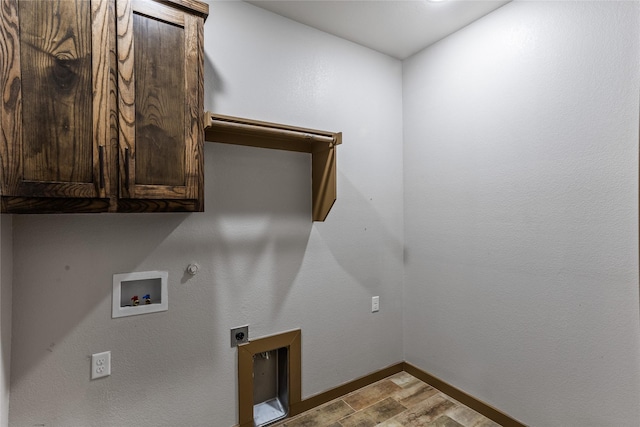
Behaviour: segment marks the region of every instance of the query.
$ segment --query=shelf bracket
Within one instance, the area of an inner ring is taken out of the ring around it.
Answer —
[[[312,157],[312,221],[324,221],[335,202],[337,196],[336,161],[336,146],[342,144],[342,133],[323,131],[280,124],[222,115],[205,112],[205,141],[309,153]]]

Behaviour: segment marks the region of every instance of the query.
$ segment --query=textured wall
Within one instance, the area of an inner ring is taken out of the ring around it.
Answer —
[[[10,383],[11,330],[12,298],[12,273],[13,261],[12,256],[13,252],[12,243],[12,215],[0,215],[0,427],[4,427],[8,426],[8,415]]]
[[[345,132],[338,154],[339,198],[326,223],[310,224],[309,158],[302,154],[206,144],[206,214],[15,216],[11,424],[59,426],[232,426],[236,420],[235,350],[228,347],[228,328],[249,322],[253,338],[301,326],[303,333],[303,396],[309,396],[402,359],[402,264],[403,252],[402,115],[404,107],[404,199],[406,232],[404,358],[533,426],[636,426],[640,415],[638,276],[638,130],[639,8],[636,2],[514,2],[406,61],[402,77],[399,62],[239,2],[214,2],[205,29],[206,107],[216,112]],[[121,319],[110,319],[111,274],[155,269],[170,271],[169,312]],[[112,377],[89,382],[89,354],[112,350]],[[201,273],[193,279],[182,272],[192,260],[201,263]],[[371,295],[381,295],[381,313],[369,314]],[[8,244],[4,227],[0,239]]]
[[[10,419],[14,426],[196,426],[229,427],[237,422],[236,349],[229,348],[229,328],[248,323],[252,338],[301,327],[303,398],[402,360],[402,175],[401,62],[277,16],[242,2],[213,2],[205,30],[206,107],[220,113],[344,132],[344,144],[338,148],[338,200],[325,223],[311,224],[309,155],[209,143],[205,144],[206,212],[201,214],[15,216],[12,387]],[[111,320],[111,280],[114,273],[160,269],[169,271],[169,311]],[[106,350],[112,351],[112,376],[89,382],[89,355]],[[201,264],[201,273],[192,279],[183,272],[192,260]],[[381,295],[381,312],[370,314],[370,297]]]
[[[640,419],[640,340],[638,300],[638,131],[640,4],[636,2],[513,2],[404,62],[403,75],[406,257],[405,296],[405,359],[497,407],[531,426],[637,426]]]

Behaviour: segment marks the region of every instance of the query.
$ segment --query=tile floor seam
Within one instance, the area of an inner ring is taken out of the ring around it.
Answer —
[[[386,396],[379,400],[359,410],[356,410],[356,412],[360,412],[364,411],[369,408],[387,399],[391,399],[400,404],[395,398],[388,396]],[[402,405],[403,407],[405,406],[403,405]]]
[[[357,412],[357,410],[348,403],[345,400],[344,402],[344,398],[340,398],[335,400],[342,400],[348,407],[349,405],[349,408],[353,409],[354,412]]]

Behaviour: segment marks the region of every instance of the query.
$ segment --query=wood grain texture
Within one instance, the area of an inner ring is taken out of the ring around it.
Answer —
[[[171,2],[141,2],[137,1],[117,3],[119,112],[119,149],[121,158],[120,173],[121,178],[120,197],[136,199],[181,199],[198,200],[195,210],[201,211],[203,207],[203,121],[203,18],[186,13]]]
[[[302,413],[292,409],[286,419],[274,423],[273,427],[328,426],[332,427],[351,426],[366,427],[375,425],[389,427],[459,427],[463,426],[488,427],[523,427],[523,424],[503,413],[499,414],[500,424],[490,420],[497,410],[485,404],[405,362],[401,362],[302,401],[297,407],[306,407]],[[477,412],[469,408],[469,403],[477,407]],[[240,423],[241,427],[250,427],[251,423]],[[425,379],[433,380],[434,384],[429,384]],[[417,370],[418,375],[410,374]],[[452,390],[456,395],[448,393]]]
[[[337,177],[336,148],[332,147],[322,151],[317,151],[312,154],[312,215],[313,221],[324,221],[328,215],[337,198]]]
[[[315,411],[310,411],[303,416],[291,420],[287,417],[286,422],[273,424],[274,426],[285,427],[304,427],[313,426],[336,427],[342,427],[342,425],[337,421],[355,412],[353,408],[352,408],[342,400],[337,400],[337,401],[330,403]]]
[[[119,148],[118,139],[119,135],[118,120],[118,93],[117,86],[118,82],[117,65],[118,61],[116,49],[116,11],[115,0],[108,0],[108,14],[109,32],[111,35],[108,61],[109,69],[109,93],[108,97],[109,107],[109,140],[108,144],[109,148],[108,153],[109,168],[110,172],[108,197],[110,197],[109,212],[117,212],[119,169]]]
[[[20,197],[37,197],[46,200],[54,198],[108,198],[111,176],[108,144],[110,131],[108,119],[112,106],[106,99],[111,89],[109,55],[113,47],[114,32],[110,28],[109,6],[114,1],[61,0],[45,1],[2,2],[2,59],[12,62],[2,62],[3,101],[2,110],[2,195],[18,197],[2,206],[16,206],[15,200],[20,200],[20,212],[28,205]],[[52,210],[45,207],[40,199],[30,205],[35,209],[59,212],[72,212],[72,208],[62,208],[59,201]],[[83,212],[87,210],[74,200],[69,200],[70,206],[75,206]],[[103,208],[104,202],[92,204],[90,211]],[[15,78],[11,76],[13,69],[18,70]],[[10,108],[14,115],[5,114]]]
[[[0,204],[0,208],[3,213],[22,214],[22,213],[31,214],[76,213],[94,213],[105,212],[109,206],[109,199],[81,198],[76,198],[64,197],[66,198],[40,197],[33,198],[27,197],[2,197]]]
[[[203,194],[204,177],[203,150],[204,137],[203,122],[203,96],[204,92],[203,65],[204,56],[203,41],[203,24],[202,19],[188,14],[185,18],[184,41],[185,98],[184,109],[184,139],[185,161],[184,165],[185,177],[185,184],[187,188],[187,197],[200,199]]]
[[[103,198],[112,196],[111,176],[113,172],[112,149],[110,142],[111,129],[110,124],[110,117],[115,107],[111,94],[114,82],[112,74],[111,57],[114,53],[115,47],[115,29],[111,14],[109,1],[91,1],[92,25],[92,68],[93,96],[92,100],[93,166],[93,176],[101,179],[95,180],[97,197]]]
[[[334,132],[326,131],[315,129],[289,125],[285,124],[270,122],[225,115],[206,112],[205,128],[212,126],[216,122],[224,122],[240,124],[250,127],[260,127],[270,129],[278,129],[297,132],[301,133],[328,137],[333,138],[337,134]],[[336,141],[336,145],[342,142]]]
[[[455,399],[470,408],[505,427],[527,427],[520,422],[490,405],[484,402],[479,400],[465,392],[442,380],[406,362],[404,364],[404,371],[425,382],[442,392]]]
[[[156,199],[160,199],[164,198],[169,199],[182,199],[187,198],[187,190],[185,186],[176,186],[154,185],[136,185],[136,191],[141,194],[144,194],[145,198]]]
[[[179,100],[189,100],[185,93],[185,70],[184,29],[167,23],[134,13],[133,17],[135,74],[136,78],[135,95],[135,139],[136,155],[135,184],[185,186],[185,145],[190,142],[185,140],[185,104]]]
[[[159,199],[118,199],[117,204],[117,211],[124,213],[135,213],[178,212],[191,212],[198,211],[199,202],[197,200],[177,199],[173,200]]]
[[[20,65],[20,55],[18,7],[17,0],[3,0],[0,4],[0,136],[0,195],[15,195],[21,175],[21,161],[22,153],[21,149],[22,133],[22,99]]]
[[[54,203],[55,207],[47,210],[41,201],[68,198],[81,211],[109,210],[200,211],[203,207],[202,111],[203,95],[203,28],[202,7],[194,16],[187,13],[189,1],[150,1],[139,3],[146,13],[156,13],[167,21],[151,16],[139,15],[135,27],[132,0],[3,0],[0,7],[0,88],[1,92],[0,193],[4,198],[1,206],[27,213],[28,207],[55,212],[72,212],[73,208],[63,208],[64,201]],[[85,209],[75,199],[101,199]],[[140,203],[119,203],[119,198],[139,197]],[[41,199],[27,204],[28,197]],[[136,73],[140,75],[140,82],[136,86]],[[104,200],[110,201],[106,210]],[[193,1],[195,7],[204,6]]]
[[[342,142],[341,133],[337,133],[282,124],[222,115],[205,112],[205,141],[227,143],[232,144],[310,153],[327,149]]]
[[[263,127],[249,126],[235,123],[214,121],[211,126],[205,130],[205,137],[207,141],[264,148],[276,149],[288,151],[311,153],[315,142],[322,141],[328,144],[332,141],[331,138],[322,136],[315,136],[294,131],[290,131],[279,129],[272,129]]]
[[[389,376],[397,373],[403,371],[403,363],[397,363],[370,374],[348,382],[339,386],[316,395],[312,396],[301,401],[297,404],[292,406],[290,416],[294,416],[302,413],[331,401],[345,395],[372,384]]]
[[[53,1],[20,1],[21,66],[23,82],[23,172],[25,180],[56,182],[93,182],[92,122],[91,3],[83,0],[57,0]]]
[[[157,20],[173,24],[179,27],[184,27],[185,23],[185,13],[179,9],[163,5],[162,2],[145,0],[130,0],[132,3],[132,9],[135,14],[147,16]]]
[[[78,198],[82,197],[87,198],[91,198],[96,197],[96,191],[94,183],[67,183],[63,184],[54,182],[28,181],[22,181],[19,186],[19,195],[27,197],[58,197],[62,198],[66,197],[73,198]]]
[[[179,7],[185,10],[198,15],[203,17],[205,21],[209,13],[209,5],[201,1],[195,0],[159,0],[162,2],[174,6]]]
[[[133,194],[129,191],[130,185],[129,180],[134,179],[135,161],[135,87],[133,43],[133,14],[130,1],[116,1],[116,10],[117,48],[118,98],[118,127],[119,175],[120,179],[119,192],[119,197],[129,198]]]
[[[194,170],[187,166],[188,180],[188,185],[192,190],[195,185],[195,190],[190,191],[190,196],[195,197],[199,202],[197,211],[204,212],[204,188],[205,184],[204,173],[204,19],[196,19],[197,31],[197,55],[198,79],[197,86],[198,100],[193,114],[189,115],[192,121],[192,132],[196,131],[196,146],[191,148],[195,153],[195,159]]]

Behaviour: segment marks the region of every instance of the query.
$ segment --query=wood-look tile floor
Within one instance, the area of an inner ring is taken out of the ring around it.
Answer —
[[[344,396],[312,410],[274,424],[273,427],[450,427],[500,427],[496,423],[460,403],[420,380],[405,372],[401,372]]]

